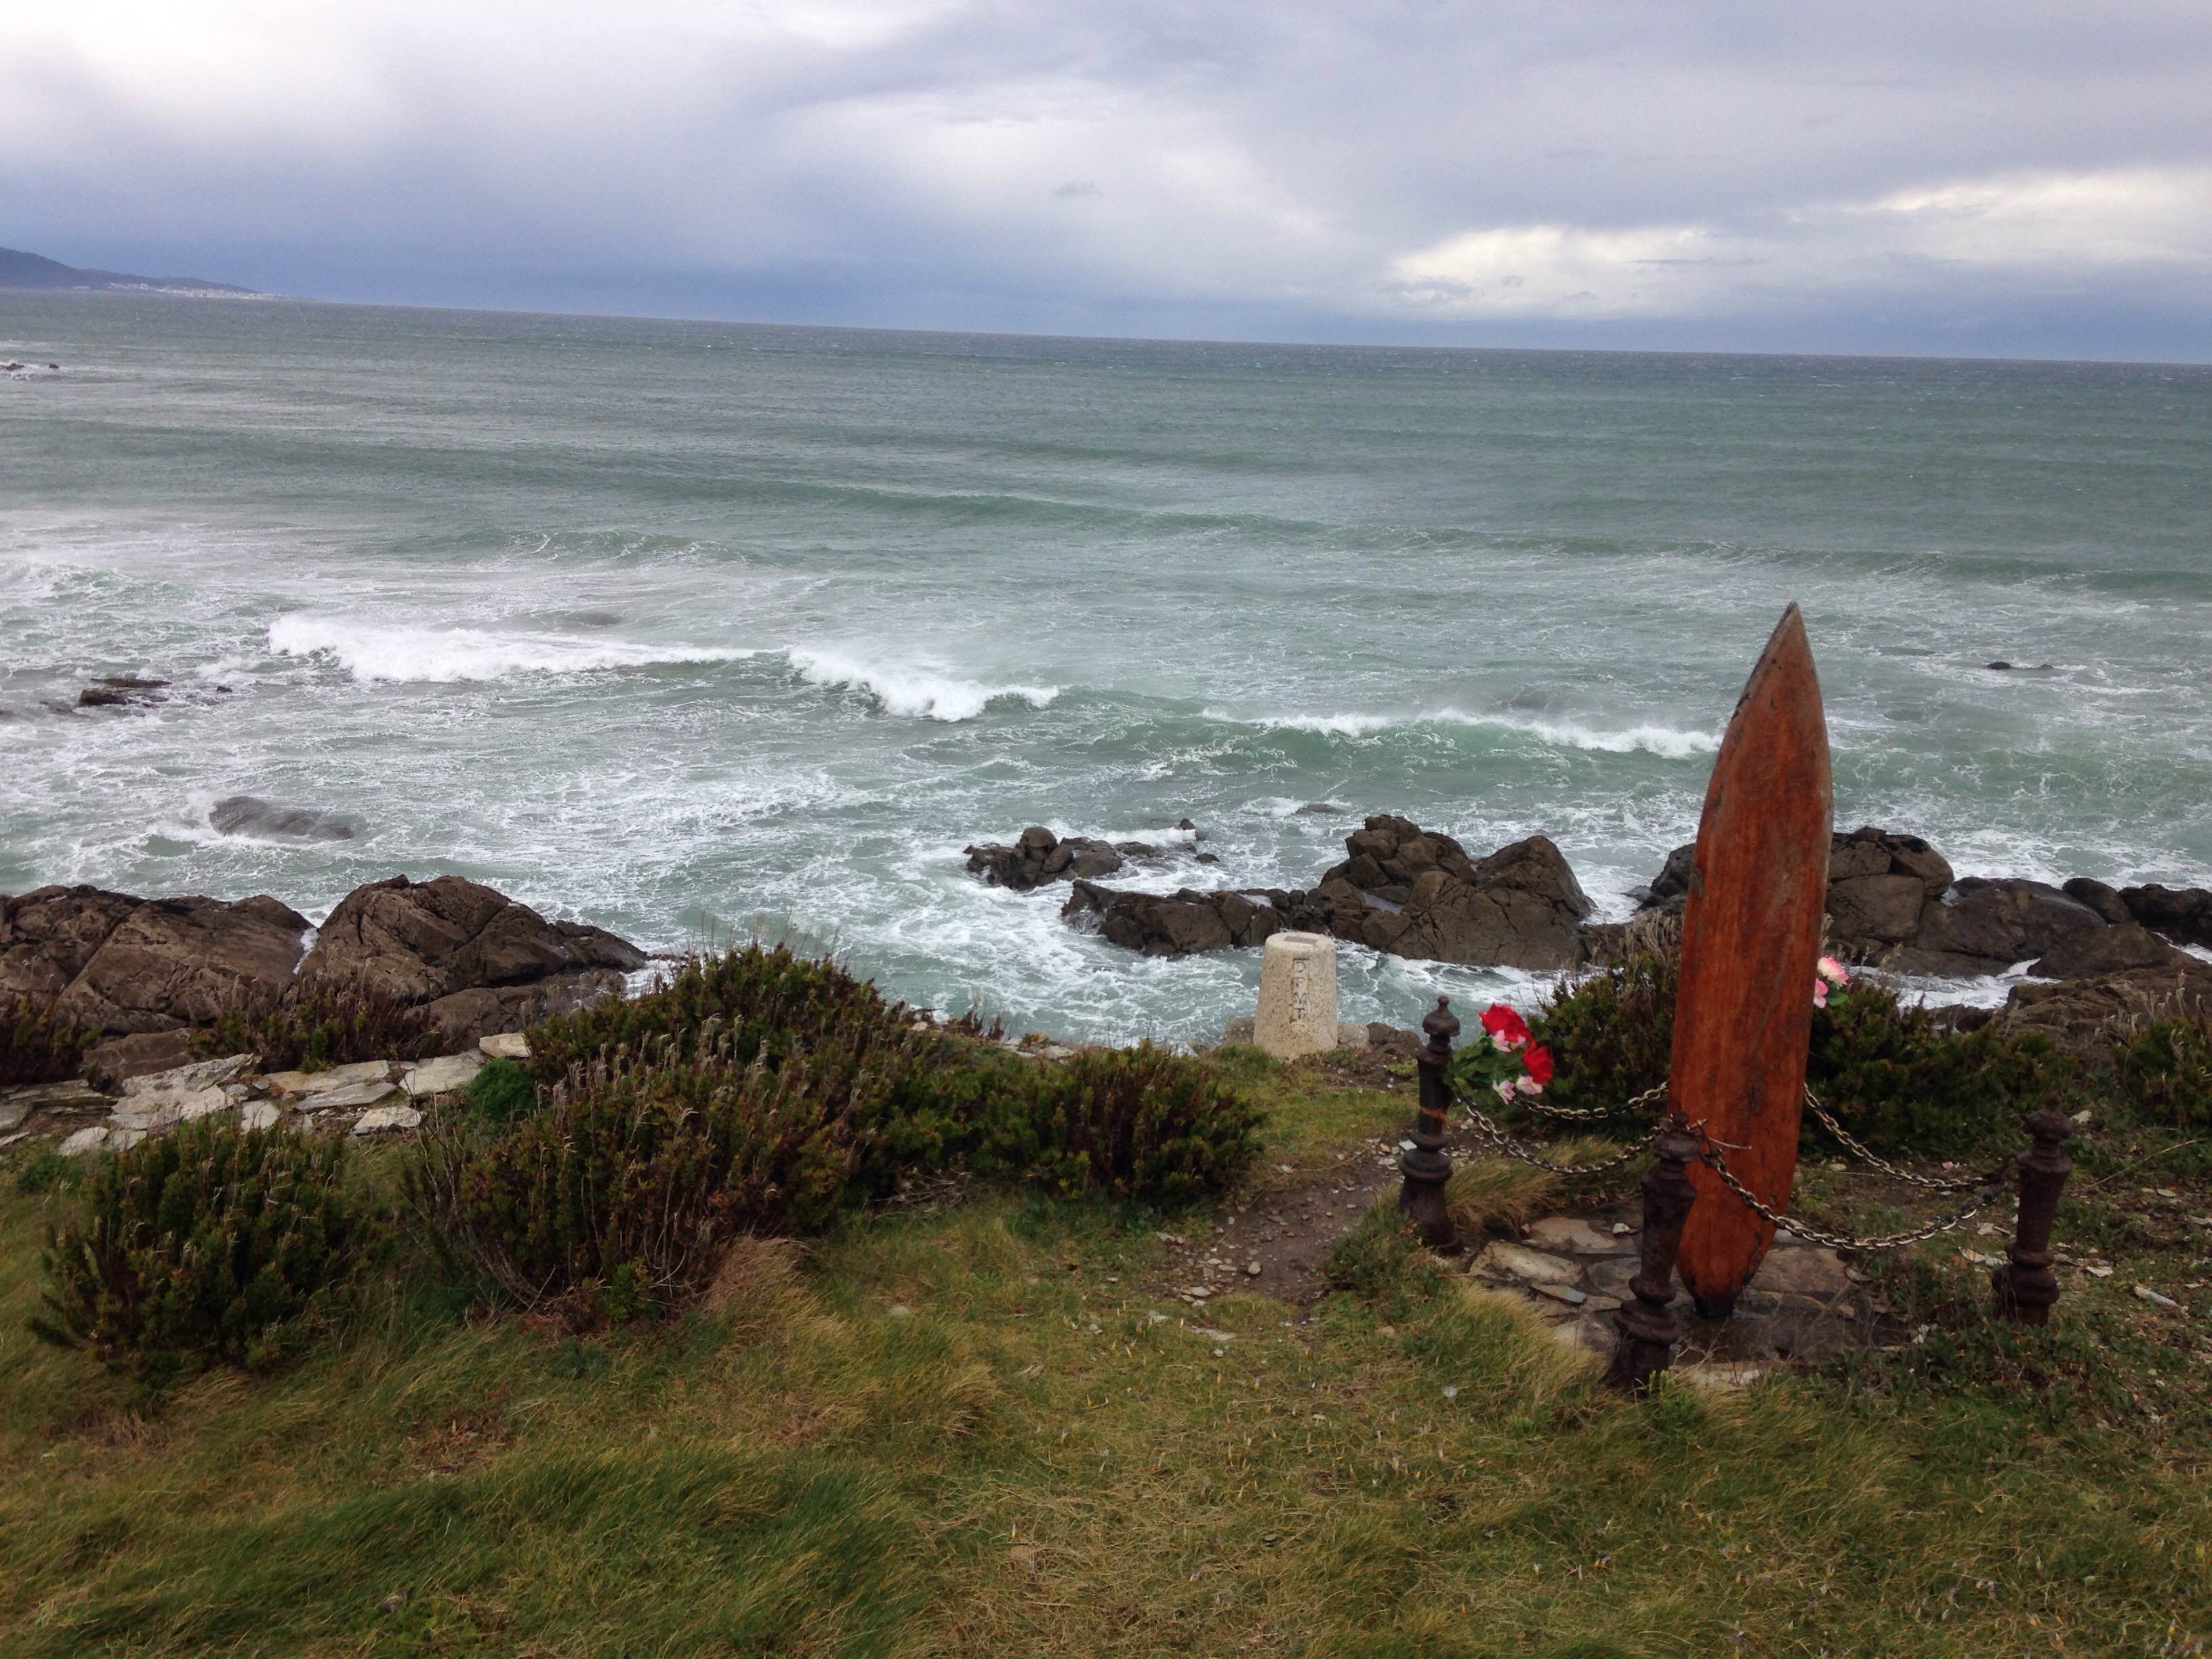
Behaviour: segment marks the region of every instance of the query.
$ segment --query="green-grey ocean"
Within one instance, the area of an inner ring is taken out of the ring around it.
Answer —
[[[901,996],[1072,1036],[1203,1038],[1251,1003],[1254,953],[1149,962],[1063,924],[1060,888],[1017,895],[966,875],[961,848],[1030,824],[1214,854],[1130,877],[1142,885],[1307,885],[1364,811],[1399,811],[1482,851],[1536,830],[1553,836],[1610,915],[1693,832],[1708,767],[1742,678],[1785,602],[1803,604],[1831,717],[1839,820],[1924,834],[1965,873],[2212,882],[2212,370],[2198,368],[1162,343],[875,332],[112,296],[0,295],[0,355],[31,363],[0,394],[0,891],[82,881],[148,894],[272,892],[314,916],[363,879],[452,871],[672,950],[762,928],[829,945]],[[1382,959],[1344,947],[1345,1013],[1411,1023],[1430,987],[1496,992],[1519,977]],[[240,792],[349,819],[353,840],[310,843],[216,833],[210,806]],[[80,686],[111,673],[170,679],[169,701],[145,711],[70,708]]]

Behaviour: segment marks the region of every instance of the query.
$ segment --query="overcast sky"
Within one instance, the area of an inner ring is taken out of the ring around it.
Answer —
[[[339,6],[301,0],[15,0],[0,9],[0,241],[79,264],[207,276],[325,298],[910,326],[1231,337],[2212,359],[2212,0],[1073,0],[1054,6],[944,0],[358,0]]]

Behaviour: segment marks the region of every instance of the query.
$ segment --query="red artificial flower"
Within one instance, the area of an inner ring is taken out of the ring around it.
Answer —
[[[1481,1015],[1481,1023],[1485,1030],[1500,1047],[1510,1050],[1518,1048],[1530,1041],[1532,1034],[1524,1019],[1512,1008],[1504,1004],[1493,1004]]]
[[[1531,1044],[1522,1055],[1525,1073],[1529,1079],[1540,1086],[1548,1084],[1553,1076],[1553,1061],[1547,1048],[1540,1044]]]

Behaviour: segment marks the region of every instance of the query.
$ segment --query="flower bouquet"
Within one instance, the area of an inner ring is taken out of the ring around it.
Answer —
[[[1553,1058],[1547,1047],[1534,1041],[1530,1028],[1517,1012],[1504,1004],[1493,1004],[1481,1015],[1482,1036],[1455,1050],[1449,1080],[1462,1098],[1471,1098],[1486,1088],[1508,1103],[1521,1097],[1540,1095],[1554,1073]]]

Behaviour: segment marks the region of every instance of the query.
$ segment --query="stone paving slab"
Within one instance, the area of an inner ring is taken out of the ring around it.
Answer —
[[[361,1079],[336,1088],[303,1092],[292,1097],[289,1103],[301,1113],[309,1114],[373,1107],[403,1092],[398,1085],[387,1077]]]
[[[466,1087],[486,1062],[486,1055],[477,1053],[445,1055],[404,1069],[400,1085],[412,1099],[458,1091]]]
[[[362,1113],[352,1126],[351,1133],[357,1137],[390,1132],[410,1131],[420,1127],[423,1114],[414,1107],[404,1105],[390,1105],[374,1108]]]
[[[386,1060],[352,1063],[315,1073],[289,1071],[270,1074],[265,1079],[271,1093],[281,1096],[312,1096],[377,1080],[390,1082],[394,1065]]]
[[[252,1054],[238,1054],[156,1073],[143,1074],[125,1080],[120,1093],[125,1100],[145,1095],[188,1095],[230,1083],[257,1068],[258,1057]]]

